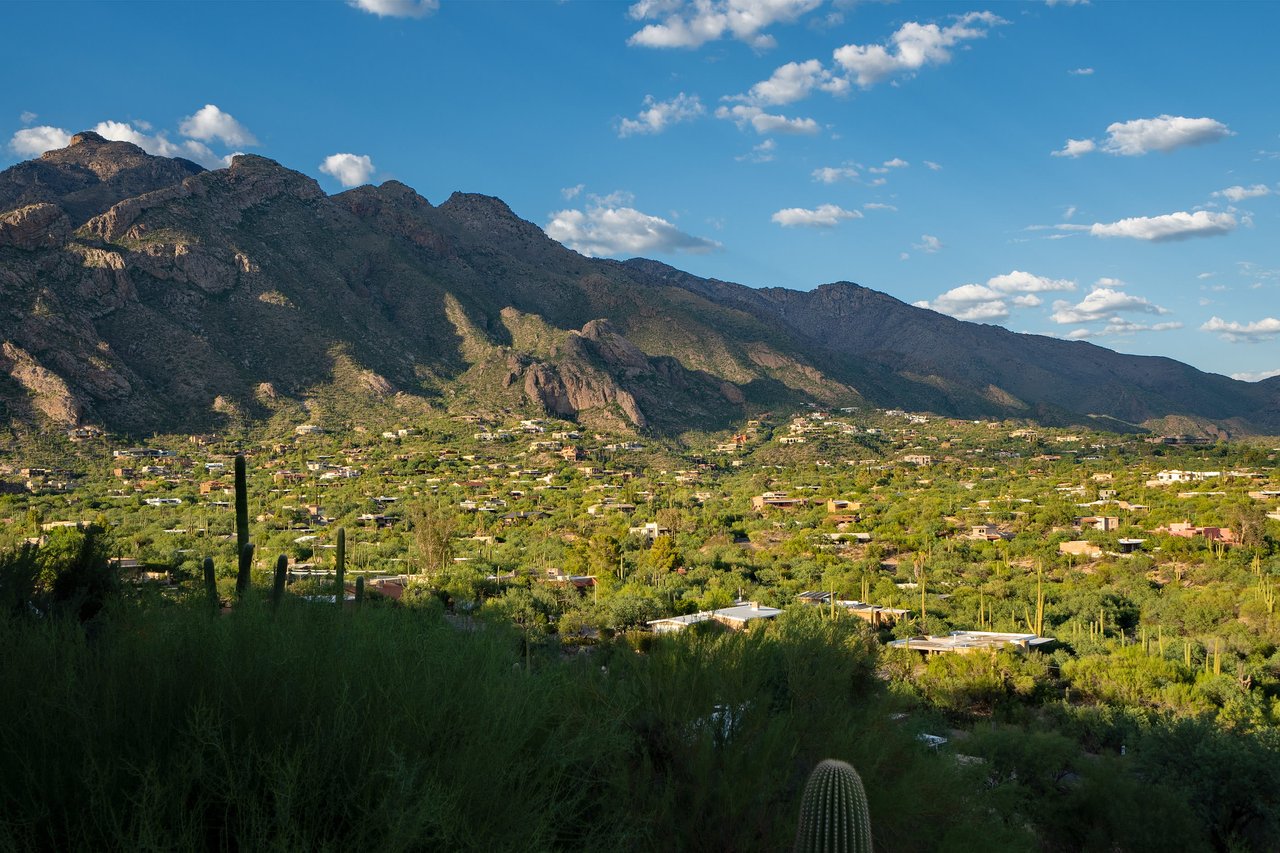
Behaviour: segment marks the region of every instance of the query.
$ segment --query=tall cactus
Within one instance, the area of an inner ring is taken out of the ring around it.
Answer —
[[[271,597],[271,603],[273,607],[279,607],[284,595],[287,577],[287,570],[288,560],[287,555],[282,553],[278,557],[275,569]]]
[[[214,561],[212,557],[204,557],[202,568],[206,595],[211,608],[216,612],[220,609],[221,603],[217,588]]]
[[[236,581],[237,596],[242,597],[249,587],[251,559],[247,560],[244,555],[249,542],[249,526],[245,459],[242,454],[237,454],[234,461],[234,471],[237,556],[239,560],[239,568]]]
[[[336,584],[336,602],[341,608],[345,598],[345,567],[346,539],[345,528],[340,527],[337,532],[336,558],[335,562]]]
[[[794,849],[795,853],[870,853],[872,845],[868,806],[864,787],[859,776],[852,766],[842,761],[827,758],[818,765],[810,776],[803,795],[799,825]]]
[[[246,543],[239,553],[237,577],[237,597],[243,597],[248,588],[254,556],[255,546],[251,543]]]
[[[355,602],[358,607],[363,604],[365,596],[365,577],[361,575],[356,577],[355,590]]]

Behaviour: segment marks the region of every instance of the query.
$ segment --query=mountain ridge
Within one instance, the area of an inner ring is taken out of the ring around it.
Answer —
[[[314,179],[257,155],[238,155],[226,169],[209,170],[85,132],[67,147],[0,172],[0,415],[13,423],[97,423],[125,433],[208,429],[287,411],[313,414],[319,399],[353,399],[389,410],[426,406],[498,413],[536,409],[589,423],[662,434],[725,428],[763,409],[804,404],[903,407],[965,417],[1018,417],[1054,423],[1095,423],[1097,415],[1139,428],[1173,417],[1209,433],[1280,431],[1280,380],[1249,384],[1198,371],[1172,359],[1122,355],[1108,349],[958,321],[851,282],[826,283],[810,291],[756,288],[694,276],[658,261],[589,259],[561,245],[494,196],[456,192],[437,206],[397,180],[326,195]]]

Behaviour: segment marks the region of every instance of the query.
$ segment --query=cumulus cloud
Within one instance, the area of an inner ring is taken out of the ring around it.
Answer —
[[[843,166],[839,167],[822,167],[814,170],[811,174],[813,180],[827,184],[833,184],[843,180],[856,180],[859,176],[857,169],[850,166]]]
[[[931,301],[921,301],[914,303],[915,306],[932,310],[966,321],[978,321],[999,320],[1007,318],[1010,312],[1002,294],[986,286],[978,284],[965,284],[947,291]]]
[[[33,157],[41,155],[47,151],[66,147],[69,143],[71,136],[69,132],[61,128],[46,125],[42,126],[24,128],[15,132],[9,143],[9,147],[15,154],[25,157]]]
[[[823,0],[693,0],[687,3],[680,0],[641,0],[630,7],[629,14],[636,21],[660,21],[648,24],[628,38],[628,45],[656,48],[694,48],[727,36],[744,42],[757,49],[773,48],[775,41],[764,30],[776,23],[790,23],[820,6]]]
[[[1056,156],[1076,157],[1099,149],[1113,155],[1130,156],[1141,156],[1153,151],[1169,152],[1179,148],[1207,144],[1234,135],[1225,124],[1207,117],[1193,118],[1163,114],[1154,118],[1142,119],[1113,123],[1107,127],[1107,137],[1099,144],[1091,139],[1069,139],[1063,149],[1053,152]]]
[[[737,105],[732,107],[720,106],[715,113],[717,118],[732,120],[741,130],[750,125],[760,136],[774,133],[803,135],[808,134],[816,134],[820,129],[816,121],[811,118],[787,118],[786,116],[766,113],[758,107],[746,105]]]
[[[580,183],[579,184],[561,189],[561,194],[564,199],[570,200],[578,196],[582,192],[586,185]]]
[[[943,247],[942,241],[935,236],[927,234],[923,234],[920,239],[920,243],[913,244],[913,248],[920,251],[931,254],[939,252]]]
[[[1040,306],[1043,300],[1035,294],[1042,292],[1075,290],[1075,281],[1063,279],[1053,279],[1014,269],[1009,273],[991,277],[986,284],[967,284],[951,289],[931,301],[921,301],[914,303],[917,307],[927,308],[963,320],[976,321],[1005,319],[1010,313],[1010,308],[1031,308]],[[914,247],[929,252],[922,244]]]
[[[996,276],[988,280],[987,285],[994,290],[1004,293],[1031,293],[1061,291],[1072,291],[1076,289],[1076,284],[1073,280],[1061,279],[1053,279],[1018,270],[1014,270],[1009,273]]]
[[[777,142],[773,139],[767,139],[755,146],[747,154],[741,155],[735,158],[739,161],[743,161],[755,163],[763,163],[772,161],[774,159],[777,147]]]
[[[1167,242],[1225,234],[1233,230],[1237,224],[1235,217],[1228,213],[1215,213],[1202,210],[1191,213],[1183,211],[1151,217],[1132,217],[1109,223],[1095,223],[1089,227],[1089,234],[1103,238],[1119,237],[1157,242]]]
[[[1079,67],[1068,71],[1068,74],[1075,76],[1089,76],[1095,73],[1093,67]]]
[[[1231,374],[1231,378],[1241,381],[1250,382],[1256,382],[1276,376],[1280,376],[1280,369],[1272,370],[1236,373]]]
[[[705,253],[721,248],[719,243],[685,233],[665,219],[647,214],[630,207],[630,194],[616,193],[602,198],[594,198],[586,209],[567,209],[553,213],[544,230],[549,237],[589,257],[610,256],[633,256],[642,254]]]
[[[1050,319],[1059,324],[1073,324],[1093,322],[1114,318],[1118,313],[1131,313],[1168,314],[1168,310],[1141,297],[1110,287],[1096,287],[1078,303],[1074,304],[1060,300],[1054,302]]]
[[[20,115],[20,122],[24,125],[30,125],[34,123],[39,115],[31,111],[23,111]]]
[[[1248,323],[1228,322],[1214,315],[1199,328],[1204,331],[1216,333],[1224,340],[1233,343],[1254,343],[1273,340],[1280,334],[1280,319],[1270,317]]]
[[[173,142],[164,131],[147,133],[151,126],[145,122],[124,122],[109,120],[96,124],[92,129],[107,140],[128,142],[138,146],[148,153],[156,156],[186,158],[211,169],[228,166],[234,154],[223,156],[216,155],[207,145],[200,141],[189,139]]]
[[[358,155],[351,153],[336,153],[325,158],[319,167],[320,171],[335,178],[345,187],[352,187],[367,184],[375,171],[375,167],[369,155]]]
[[[783,209],[773,213],[770,220],[784,227],[832,227],[843,220],[863,218],[861,211],[851,211],[834,204],[823,204],[814,209],[796,208]]]
[[[848,78],[836,76],[817,59],[812,59],[805,62],[789,62],[775,69],[770,78],[754,85],[745,95],[733,96],[725,100],[739,101],[758,106],[768,106],[788,104],[808,97],[815,89],[832,94],[842,94],[850,89]]]
[[[891,77],[910,74],[927,65],[941,65],[950,61],[952,48],[964,42],[985,37],[991,28],[1006,22],[991,12],[971,12],[956,17],[950,25],[941,28],[938,24],[904,23],[890,38],[888,44],[849,44],[834,50],[834,60],[850,74],[861,88],[866,89]]]
[[[1062,149],[1051,152],[1051,156],[1076,158],[1096,150],[1096,143],[1091,139],[1068,139]]]
[[[1205,144],[1225,138],[1232,133],[1226,125],[1208,117],[1192,118],[1164,114],[1155,118],[1113,123],[1107,129],[1108,136],[1101,147],[1109,153],[1128,156],[1143,155],[1151,151],[1171,151],[1177,148]]]
[[[1266,196],[1272,194],[1271,188],[1262,184],[1256,184],[1248,187],[1237,185],[1212,193],[1213,197],[1223,197],[1233,202],[1239,202],[1246,199]]]
[[[232,116],[213,104],[207,104],[191,116],[183,119],[179,126],[179,132],[186,137],[207,142],[217,140],[227,146],[250,146],[257,145],[258,141],[251,132]]]
[[[348,0],[348,5],[359,10],[381,17],[414,18],[422,18],[436,11],[439,6],[438,0]]]
[[[704,114],[705,110],[698,96],[680,92],[676,97],[666,101],[658,101],[651,95],[645,96],[642,110],[635,119],[622,119],[618,127],[618,136],[625,137],[637,134],[659,134],[670,125],[694,119]]]
[[[148,122],[137,120],[130,121],[104,120],[91,129],[106,139],[131,143],[156,156],[186,158],[209,168],[226,167],[237,152],[223,156],[214,153],[205,142],[218,141],[228,145],[253,145],[257,141],[244,126],[214,105],[207,105],[179,123],[179,136],[184,137],[175,141],[163,130],[155,131]],[[72,134],[61,128],[50,126],[27,127],[15,133],[8,146],[21,156],[34,156],[69,144]]]

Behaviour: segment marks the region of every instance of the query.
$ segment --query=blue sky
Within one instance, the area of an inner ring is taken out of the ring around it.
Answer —
[[[26,159],[86,128],[216,167],[235,151],[259,153],[317,178],[327,190],[397,178],[438,204],[454,190],[495,194],[569,246],[597,256],[658,258],[695,273],[751,285],[805,288],[846,279],[959,317],[1024,331],[1090,341],[1125,352],[1171,356],[1211,371],[1253,379],[1280,371],[1280,57],[1274,49],[1280,5],[1268,3],[856,3],[837,0],[641,0],[637,2],[452,2],[448,0],[335,0],[331,2],[137,3],[8,2],[0,6],[7,46],[0,56],[0,167]]]

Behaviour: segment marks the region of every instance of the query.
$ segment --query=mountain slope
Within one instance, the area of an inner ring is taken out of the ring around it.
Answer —
[[[751,288],[698,278],[652,261],[614,262],[584,258],[553,241],[494,197],[457,193],[437,207],[397,181],[327,196],[313,180],[261,157],[241,155],[226,169],[206,171],[192,163],[149,156],[134,146],[80,133],[71,146],[0,173],[0,404],[11,422],[98,422],[120,431],[201,430],[282,410],[332,417],[349,412],[440,406],[484,414],[541,410],[595,424],[664,433],[721,428],[762,409],[806,402],[842,406],[867,401],[954,414],[1034,417],[1066,423],[1098,414],[1137,424],[1175,414],[1237,430],[1280,430],[1280,383],[1250,385],[1204,374],[1171,360],[1123,356],[1089,344],[1061,342],[953,320],[849,283],[825,285],[811,292]]]

